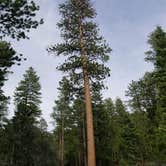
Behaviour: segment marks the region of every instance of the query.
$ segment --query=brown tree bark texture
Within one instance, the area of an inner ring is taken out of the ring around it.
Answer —
[[[84,84],[85,96],[86,113],[87,131],[87,150],[88,166],[96,166],[95,148],[94,135],[93,120],[92,105],[91,101],[90,86],[89,76],[88,72],[87,63],[86,51],[84,47],[83,38],[83,28],[81,22],[80,25],[80,39],[81,53],[83,69]]]

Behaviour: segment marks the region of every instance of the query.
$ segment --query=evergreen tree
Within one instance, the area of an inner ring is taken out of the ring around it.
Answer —
[[[125,131],[124,131],[126,124],[125,122],[128,117],[128,113],[126,112],[126,108],[123,102],[120,98],[117,98],[114,105],[115,109],[114,114],[112,114],[112,119],[111,117],[112,122],[112,126],[111,127],[113,132],[112,141],[111,140],[112,146],[112,158],[114,165],[122,165],[123,161],[124,161],[123,156],[124,154],[122,153],[123,149],[121,147],[123,146],[122,143],[124,141],[122,136]]]
[[[137,149],[139,153],[137,156],[137,160],[144,165],[148,162],[153,161],[153,157],[154,155],[152,145],[153,147],[154,142],[154,138],[156,127],[158,126],[157,113],[157,103],[156,94],[157,96],[156,90],[156,86],[154,76],[154,72],[150,73],[145,73],[144,77],[140,79],[138,80],[140,81],[132,81],[132,82],[129,86],[127,91],[126,94],[129,98],[129,105],[132,111],[133,111],[132,116],[133,122],[136,130],[135,131],[136,134],[138,139],[138,144]]]
[[[53,111],[52,116],[56,125],[55,133],[57,137],[56,140],[58,148],[59,146],[58,151],[59,165],[62,166],[64,166],[64,160],[66,155],[65,154],[66,145],[67,145],[65,141],[67,134],[68,131],[65,131],[69,129],[70,130],[72,129],[72,125],[70,125],[70,123],[72,124],[72,120],[69,124],[70,119],[71,121],[71,110],[70,106],[71,98],[71,86],[69,82],[66,77],[63,77],[62,81],[58,84],[60,84],[59,91],[60,91],[59,98],[59,99],[55,101],[55,105],[56,104],[54,108],[54,113]],[[72,142],[68,143],[71,144],[71,143]],[[67,150],[66,151],[67,153]]]
[[[165,45],[166,39],[166,34],[161,27],[157,27],[156,29],[151,35],[148,42],[151,46],[151,50],[147,52],[147,55],[146,59],[147,61],[151,61],[154,65],[155,68],[154,75],[156,83],[157,95],[157,109],[160,115],[159,115],[161,119],[159,120],[163,119],[163,121],[165,121],[166,105],[166,90],[165,92],[166,86],[166,55],[165,57],[166,49],[166,43]]]
[[[131,114],[131,116],[133,123],[135,127],[135,133],[137,137],[137,155],[136,157],[137,163],[143,166],[147,164],[147,163],[152,161],[152,139],[151,139],[154,132],[152,132],[152,127],[154,128],[154,126],[153,126],[149,126],[154,124],[150,123],[149,122],[149,118],[147,112],[145,112],[135,111],[135,112]]]
[[[11,165],[10,163],[12,155],[12,148],[11,143],[13,139],[12,140],[13,136],[12,123],[10,121],[6,124],[2,126],[4,127],[1,129],[0,130],[0,165]]]
[[[152,62],[154,65],[154,76],[157,94],[156,96],[157,102],[157,115],[158,127],[156,131],[156,141],[155,145],[157,148],[155,151],[158,153],[156,154],[157,158],[156,160],[157,160],[160,162],[166,162],[164,155],[166,153],[165,148],[166,150],[166,144],[164,140],[165,140],[166,136],[166,33],[161,27],[157,27],[152,33],[149,38],[148,43],[150,44],[151,48],[151,50],[147,52],[147,55],[146,60]]]
[[[33,19],[36,15],[36,11],[40,10],[39,9],[39,5],[38,7],[34,2],[35,1],[21,0],[0,0],[0,52],[0,126],[2,126],[2,121],[4,118],[7,112],[8,97],[6,97],[3,93],[2,86],[4,85],[4,81],[7,80],[7,75],[9,72],[9,68],[15,64],[16,63],[20,64],[19,61],[21,61],[20,55],[16,55],[16,51],[11,47],[10,43],[8,43],[2,40],[4,37],[8,36],[12,38],[16,38],[18,40],[22,38],[28,38],[25,32],[29,32],[31,28],[36,28],[39,24],[43,23],[43,20],[38,21]]]
[[[131,119],[130,115],[126,116],[125,120],[125,124],[123,128],[122,135],[122,142],[121,147],[122,159],[121,163],[126,166],[129,165],[136,165],[138,160],[138,137],[136,133],[136,128],[132,120]]]
[[[73,85],[81,85],[81,87],[84,87],[85,93],[86,114],[87,126],[88,155],[88,166],[95,166],[95,152],[94,141],[93,120],[92,111],[90,90],[90,86],[102,87],[103,85],[102,80],[109,75],[109,69],[103,64],[109,60],[108,52],[109,54],[111,50],[103,41],[103,38],[99,36],[98,31],[97,24],[91,20],[97,15],[91,4],[89,0],[68,0],[59,6],[60,11],[62,18],[58,25],[61,30],[63,38],[65,42],[51,47],[49,50],[56,53],[56,55],[63,55],[67,57],[66,61],[57,68],[64,72],[68,72],[70,77],[71,81],[73,81]]]
[[[6,80],[7,80],[7,76],[10,72],[10,67],[14,65],[15,64],[19,64],[19,63],[21,60],[21,56],[16,54],[16,53],[9,43],[5,42],[6,41],[1,41],[0,44],[0,126],[2,126],[3,120],[6,116],[7,112],[8,97],[5,96],[3,91],[2,88],[3,87]]]
[[[102,98],[96,97],[98,98],[94,98],[93,96],[93,105],[94,121],[95,135],[96,153],[97,166],[102,166],[111,165],[112,163],[112,155],[111,157],[112,149],[111,142],[112,138],[111,121],[111,114],[114,110],[114,105],[111,99],[108,99],[103,101]],[[97,95],[101,97],[101,94],[100,93]]]
[[[24,79],[21,81],[16,89],[14,97],[15,98],[16,112],[15,110],[16,115],[17,113],[24,116],[24,114],[28,116],[33,116],[35,121],[37,117],[40,116],[41,112],[39,105],[40,105],[41,101],[41,91],[40,93],[41,87],[39,82],[39,78],[36,73],[32,67],[30,67],[26,72],[24,75]],[[23,112],[18,112],[20,111],[16,109],[20,107],[26,108],[25,109],[26,112],[22,111]]]
[[[35,129],[34,129],[38,120],[37,118],[40,116],[41,112],[39,105],[42,102],[40,101],[41,95],[40,91],[41,87],[39,82],[39,78],[36,73],[32,67],[30,67],[26,72],[24,75],[24,79],[21,81],[16,89],[15,94],[15,103],[16,107],[15,114],[12,120],[13,126],[13,134],[14,132],[12,143],[12,150],[11,148],[12,154],[11,161],[10,161],[12,166],[22,165],[23,166],[35,165],[35,160],[33,152],[35,151],[36,146],[34,142],[35,138]]]
[[[38,127],[34,127],[34,136],[35,136],[33,141],[34,145],[33,150],[32,148],[33,159],[35,163],[34,165],[37,166],[58,166],[58,159],[56,155],[56,152],[57,148],[54,142],[54,136],[53,134],[48,132],[47,129],[47,123],[42,117],[39,122]]]
[[[48,125],[45,119],[43,118],[41,118],[39,122],[38,128],[42,131],[40,132],[46,132],[47,131]]]
[[[40,120],[39,125],[38,123],[37,127],[28,123],[28,119],[24,124],[23,121],[25,118],[23,120],[19,119],[19,122],[15,119],[11,121],[7,124],[2,132],[0,132],[0,149],[1,147],[0,154],[0,163],[1,165],[18,166],[18,163],[23,165],[40,166],[56,166],[58,165],[56,153],[56,146],[54,143],[54,136],[53,134],[46,131],[47,125],[44,119]],[[25,130],[27,131],[22,131]]]
[[[157,110],[156,112],[157,102],[156,98],[157,92],[156,94],[156,89],[154,77],[154,72],[150,73],[146,72],[143,78],[139,79],[139,81],[132,81],[131,85],[130,83],[126,92],[126,95],[129,99],[129,105],[133,111],[138,111],[147,112],[149,120],[151,121],[151,125],[155,126],[154,125],[154,124],[157,125],[156,118]]]
[[[157,162],[155,163],[159,165],[166,162],[164,157],[166,146],[165,142],[166,136],[166,127],[165,120],[166,107],[165,103],[166,99],[165,89],[166,81],[165,77],[166,69],[166,59],[165,53],[166,47],[165,42],[166,44],[166,34],[161,27],[157,27],[156,29],[149,37],[148,43],[150,44],[151,48],[146,54],[146,60],[152,62],[154,65],[154,71],[151,73],[146,73],[143,78],[138,81],[134,81],[130,84],[129,89],[127,92],[127,96],[129,96],[129,103],[131,107],[134,112],[132,116],[133,121],[135,125],[137,137],[139,138],[138,145],[138,153],[139,151],[138,159],[140,158],[144,164],[148,161],[152,161]]]
[[[78,162],[80,166],[87,166],[87,149],[86,132],[86,127],[85,123],[86,125],[85,116],[85,110],[84,106],[85,104],[83,93],[81,93],[74,101],[73,103],[72,112],[74,116],[76,127],[76,131],[77,131],[76,135],[76,139],[78,139],[78,144],[76,148],[78,152],[77,154],[78,158]]]

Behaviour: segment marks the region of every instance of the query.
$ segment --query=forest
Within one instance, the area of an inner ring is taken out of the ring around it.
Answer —
[[[166,166],[166,32],[162,26],[155,26],[147,36],[147,44],[149,48],[145,54],[145,62],[153,64],[153,70],[145,72],[138,80],[131,80],[125,92],[127,102],[118,97],[114,101],[111,97],[105,98],[103,95],[103,89],[107,89],[105,81],[112,73],[111,68],[108,64],[113,50],[101,34],[101,30],[95,20],[97,13],[91,0],[63,0],[59,5],[59,9],[60,19],[55,28],[60,29],[60,33],[61,42],[49,46],[46,51],[57,59],[63,57],[65,60],[55,67],[62,75],[58,88],[58,95],[55,101],[50,117],[53,123],[53,128],[50,132],[46,119],[42,115],[42,86],[40,80],[40,76],[34,67],[28,67],[15,89],[13,96],[6,95],[4,87],[8,80],[10,75],[16,75],[12,67],[17,65],[21,67],[22,63],[27,60],[25,55],[18,53],[13,46],[10,40],[14,40],[20,42],[29,39],[28,33],[34,29],[37,31],[39,27],[45,24],[45,20],[36,16],[40,10],[40,6],[35,1],[23,0],[0,0],[0,166]],[[10,117],[10,104],[12,96],[14,99],[14,115]]]

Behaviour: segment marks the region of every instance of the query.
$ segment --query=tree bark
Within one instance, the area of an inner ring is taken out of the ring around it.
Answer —
[[[62,145],[61,149],[62,147],[61,152],[61,166],[64,166],[64,116],[62,114]]]
[[[83,27],[81,21],[80,23],[80,28],[79,26],[80,34],[80,45],[81,49],[82,65],[84,81],[85,100],[86,109],[86,113],[87,131],[87,150],[88,162],[88,166],[96,166],[95,149],[94,135],[93,120],[92,105],[91,101],[90,86],[89,76],[88,71],[87,62],[86,51],[84,47],[83,36]]]
[[[83,123],[82,121],[83,126],[82,130],[83,134],[82,132],[83,136],[83,154],[84,166],[87,166],[87,155],[86,151],[87,153],[86,142],[86,134],[85,121],[85,114],[83,111],[82,116]]]
[[[15,146],[13,142],[11,155],[10,161],[10,165],[12,166],[13,164],[13,159]]]
[[[61,127],[60,131],[61,129],[60,136],[60,153],[59,151],[60,157],[60,166],[64,166],[64,117],[62,113],[62,110],[61,113]]]

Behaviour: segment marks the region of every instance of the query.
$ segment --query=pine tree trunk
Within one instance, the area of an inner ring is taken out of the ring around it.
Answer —
[[[87,166],[87,159],[86,146],[86,134],[85,121],[85,114],[83,111],[82,115],[83,113],[82,117],[83,123],[82,121],[83,126],[82,130],[83,134],[83,154],[84,166]]]
[[[13,159],[15,146],[13,142],[11,155],[10,161],[10,165],[12,166],[13,164]]]
[[[61,143],[62,145],[61,140],[61,133],[60,131],[59,144],[59,148],[58,155],[59,165],[61,165]]]
[[[88,166],[96,166],[95,151],[94,133],[93,122],[92,105],[91,101],[90,88],[89,73],[88,75],[87,62],[86,51],[84,47],[83,38],[83,29],[81,21],[80,24],[80,43],[81,51],[82,61],[83,69],[84,85],[85,95],[86,113],[87,131],[87,148],[88,162]]]
[[[59,162],[60,166],[64,166],[64,118],[62,114],[62,110],[61,112],[61,124],[60,133],[59,148]]]
[[[91,102],[90,89],[88,73],[86,69],[84,69],[84,78],[85,94],[86,109],[86,113],[87,129],[87,143],[88,159],[88,166],[96,166],[95,157],[95,150],[94,135],[93,122],[92,107]]]
[[[145,162],[143,154],[142,153],[142,157],[141,166],[145,166]]]
[[[64,117],[62,114],[62,120],[61,133],[62,134],[61,137],[61,144],[62,142],[61,147],[61,166],[64,166]]]
[[[81,166],[81,151],[79,151],[78,156],[78,166]]]

